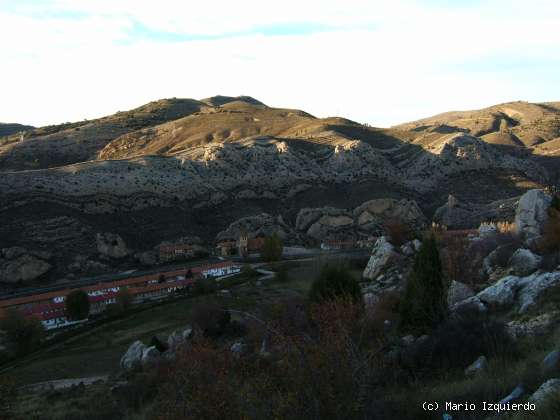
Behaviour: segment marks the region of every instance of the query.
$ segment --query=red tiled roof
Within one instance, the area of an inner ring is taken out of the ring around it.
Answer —
[[[4,308],[36,302],[49,301],[57,297],[67,296],[71,291],[79,289],[89,292],[97,291],[111,288],[145,283],[151,280],[158,280],[161,275],[169,277],[184,275],[188,268],[177,270],[157,273],[108,282],[104,282],[94,285],[71,289],[65,289],[53,292],[44,293],[40,294],[9,299],[0,301],[0,308]],[[234,265],[233,261],[224,261],[218,263],[208,264],[190,269],[193,274],[201,273],[212,268],[219,268]]]

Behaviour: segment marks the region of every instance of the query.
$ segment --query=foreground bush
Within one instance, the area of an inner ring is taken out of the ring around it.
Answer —
[[[342,266],[328,265],[327,263],[321,270],[319,274],[313,283],[309,293],[309,298],[311,302],[320,303],[329,300],[334,300],[340,298],[352,300],[354,302],[362,302],[362,297],[361,290],[359,285],[350,272],[346,267]]]
[[[0,329],[5,331],[10,346],[14,354],[18,356],[26,355],[38,348],[45,335],[45,331],[41,322],[35,318],[26,318],[17,310],[12,309],[7,311],[4,317],[0,321]]]

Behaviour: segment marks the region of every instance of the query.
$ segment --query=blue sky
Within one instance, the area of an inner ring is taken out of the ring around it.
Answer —
[[[98,117],[164,97],[187,97],[200,98],[216,95],[251,95],[272,106],[300,108],[321,117],[338,115],[379,126],[387,126],[452,109],[471,109],[513,100],[544,101],[560,100],[560,85],[556,80],[560,70],[560,2],[553,0],[422,1],[404,0],[286,0],[282,2],[267,2],[252,0],[197,2],[176,0],[0,0],[0,93],[0,121],[18,122],[39,125]]]

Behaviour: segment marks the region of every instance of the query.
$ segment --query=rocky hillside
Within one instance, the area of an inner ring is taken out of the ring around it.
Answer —
[[[0,138],[3,137],[26,131],[35,128],[31,126],[14,123],[0,123]]]
[[[441,208],[437,214],[463,227],[478,224],[480,220],[513,217],[511,201],[528,189],[558,182],[559,104],[511,103],[468,113],[451,113],[388,129],[371,128],[343,118],[318,118],[299,110],[272,108],[250,97],[216,97],[201,100],[167,99],[96,120],[32,129],[24,134],[4,137],[0,143],[0,247],[21,246],[33,252],[44,250],[66,256],[63,264],[70,264],[77,254],[81,259],[96,255],[95,234],[102,232],[118,233],[132,250],[144,252],[164,240],[195,234],[210,243],[236,220],[265,214],[254,225],[255,231],[271,224],[281,227],[295,241],[374,233],[382,220],[375,215],[373,223],[360,209],[367,201],[380,199],[414,203],[423,222],[429,221],[452,193],[467,211],[458,217]],[[301,222],[303,208],[319,216],[303,229]],[[497,137],[508,137],[512,142],[497,141]]]

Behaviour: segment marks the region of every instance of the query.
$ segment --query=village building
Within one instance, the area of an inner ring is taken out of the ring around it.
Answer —
[[[9,309],[19,310],[25,316],[38,318],[47,330],[69,326],[85,321],[69,321],[66,316],[66,298],[72,291],[80,289],[87,293],[90,301],[90,315],[98,315],[105,311],[107,306],[117,302],[119,291],[124,288],[131,294],[133,303],[138,303],[165,298],[178,291],[190,288],[197,280],[211,278],[218,279],[222,277],[239,273],[241,269],[239,265],[229,261],[219,261],[198,266],[165,272],[161,272],[111,281],[101,282],[97,284],[73,289],[69,288],[51,292],[13,298],[0,301],[0,314]]]
[[[174,245],[163,245],[159,247],[159,257],[160,261],[165,262],[188,259],[194,257],[195,253],[193,245],[189,244],[176,244]]]
[[[352,249],[356,247],[356,241],[352,239],[343,240],[333,239],[331,240],[324,240],[321,244],[320,248],[323,250],[345,250]]]

